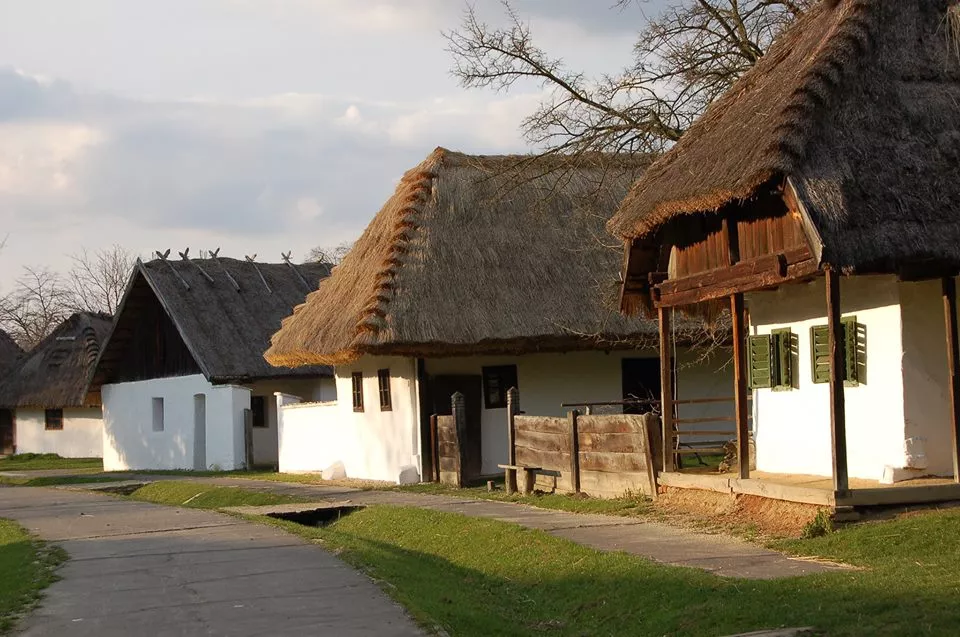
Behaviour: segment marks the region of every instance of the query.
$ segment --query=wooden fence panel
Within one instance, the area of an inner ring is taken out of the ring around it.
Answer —
[[[451,415],[437,416],[437,429],[440,483],[450,484],[458,487],[462,486],[462,472],[459,439],[457,432],[455,417]]]
[[[570,475],[571,457],[569,422],[564,418],[528,416],[517,415],[514,420],[517,464],[542,467],[544,471],[536,477],[535,489],[548,492],[559,491],[568,492],[573,490],[573,482]]]

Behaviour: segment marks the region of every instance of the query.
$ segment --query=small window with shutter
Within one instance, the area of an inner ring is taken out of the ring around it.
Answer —
[[[857,322],[856,317],[845,317],[841,319],[842,331],[842,340],[840,344],[841,356],[843,367],[840,374],[845,386],[856,386],[866,382],[866,327],[861,323]],[[813,383],[828,383],[830,379],[829,350],[829,329],[827,325],[819,325],[811,327],[811,363]]]
[[[794,336],[789,328],[773,330],[770,335],[761,335],[751,336],[748,343],[749,371],[749,382],[751,389],[770,388],[781,390],[793,388],[793,366]]]

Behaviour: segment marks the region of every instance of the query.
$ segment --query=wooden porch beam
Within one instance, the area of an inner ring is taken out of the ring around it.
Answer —
[[[946,347],[948,367],[950,408],[950,424],[952,439],[952,446],[951,451],[953,459],[954,481],[960,484],[960,376],[958,376],[958,359],[960,359],[960,341],[958,341],[958,326],[956,286],[956,282],[953,276],[948,276],[941,279],[946,335]]]
[[[670,472],[675,470],[674,463],[673,434],[674,428],[673,416],[674,410],[671,361],[673,356],[671,338],[671,318],[669,309],[660,307],[658,311],[659,343],[661,387],[662,456],[663,463],[662,472]]]
[[[730,295],[733,338],[735,409],[735,415],[737,430],[737,442],[739,465],[739,478],[744,479],[749,478],[749,439],[748,414],[746,356],[745,348],[746,340],[746,334],[744,300],[742,292]]]
[[[833,475],[835,491],[839,494],[846,493],[849,489],[846,435],[845,428],[845,408],[844,387],[845,363],[842,351],[843,337],[843,326],[841,322],[840,293],[840,281],[839,274],[834,268],[826,267],[826,297],[829,338],[829,354],[830,376],[829,382]]]

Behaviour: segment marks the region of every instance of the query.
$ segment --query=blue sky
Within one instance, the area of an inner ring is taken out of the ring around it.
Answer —
[[[221,249],[228,257],[257,252],[261,260],[277,260],[282,250],[301,256],[313,245],[330,245],[356,237],[392,191],[399,177],[439,145],[468,152],[522,152],[528,150],[518,132],[519,121],[536,104],[540,88],[529,84],[507,95],[460,89],[449,73],[450,63],[440,31],[457,27],[464,5],[454,0],[143,0],[0,0],[0,238],[9,237],[0,257],[0,294],[7,289],[24,264],[66,269],[71,253],[118,243],[145,257],[158,249]],[[614,72],[628,62],[636,31],[657,4],[643,1],[622,11],[608,8],[607,0],[518,0],[515,5],[547,49],[588,72]],[[495,0],[477,0],[478,13],[493,24],[502,19],[502,9]]]

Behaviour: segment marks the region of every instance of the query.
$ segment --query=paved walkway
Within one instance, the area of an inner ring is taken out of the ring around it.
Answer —
[[[153,505],[72,490],[10,487],[0,489],[0,517],[13,519],[39,536],[62,545],[72,557],[59,572],[63,579],[52,585],[44,602],[24,623],[24,636],[62,635],[100,637],[140,635],[186,637],[219,635],[242,636],[325,634],[341,636],[380,635],[411,637],[422,634],[401,608],[386,597],[374,583],[327,552],[275,527],[249,523],[218,513]]]
[[[422,494],[398,491],[365,491],[343,487],[279,482],[226,477],[222,478],[188,478],[192,481],[224,486],[233,486],[301,497],[321,501],[341,501],[360,504],[381,504],[417,507],[499,520],[545,531],[553,535],[604,551],[622,551],[646,557],[666,564],[700,568],[722,576],[756,579],[769,579],[804,575],[842,568],[838,566],[789,557],[726,535],[706,534],[636,518],[568,513],[505,502],[441,495]]]

